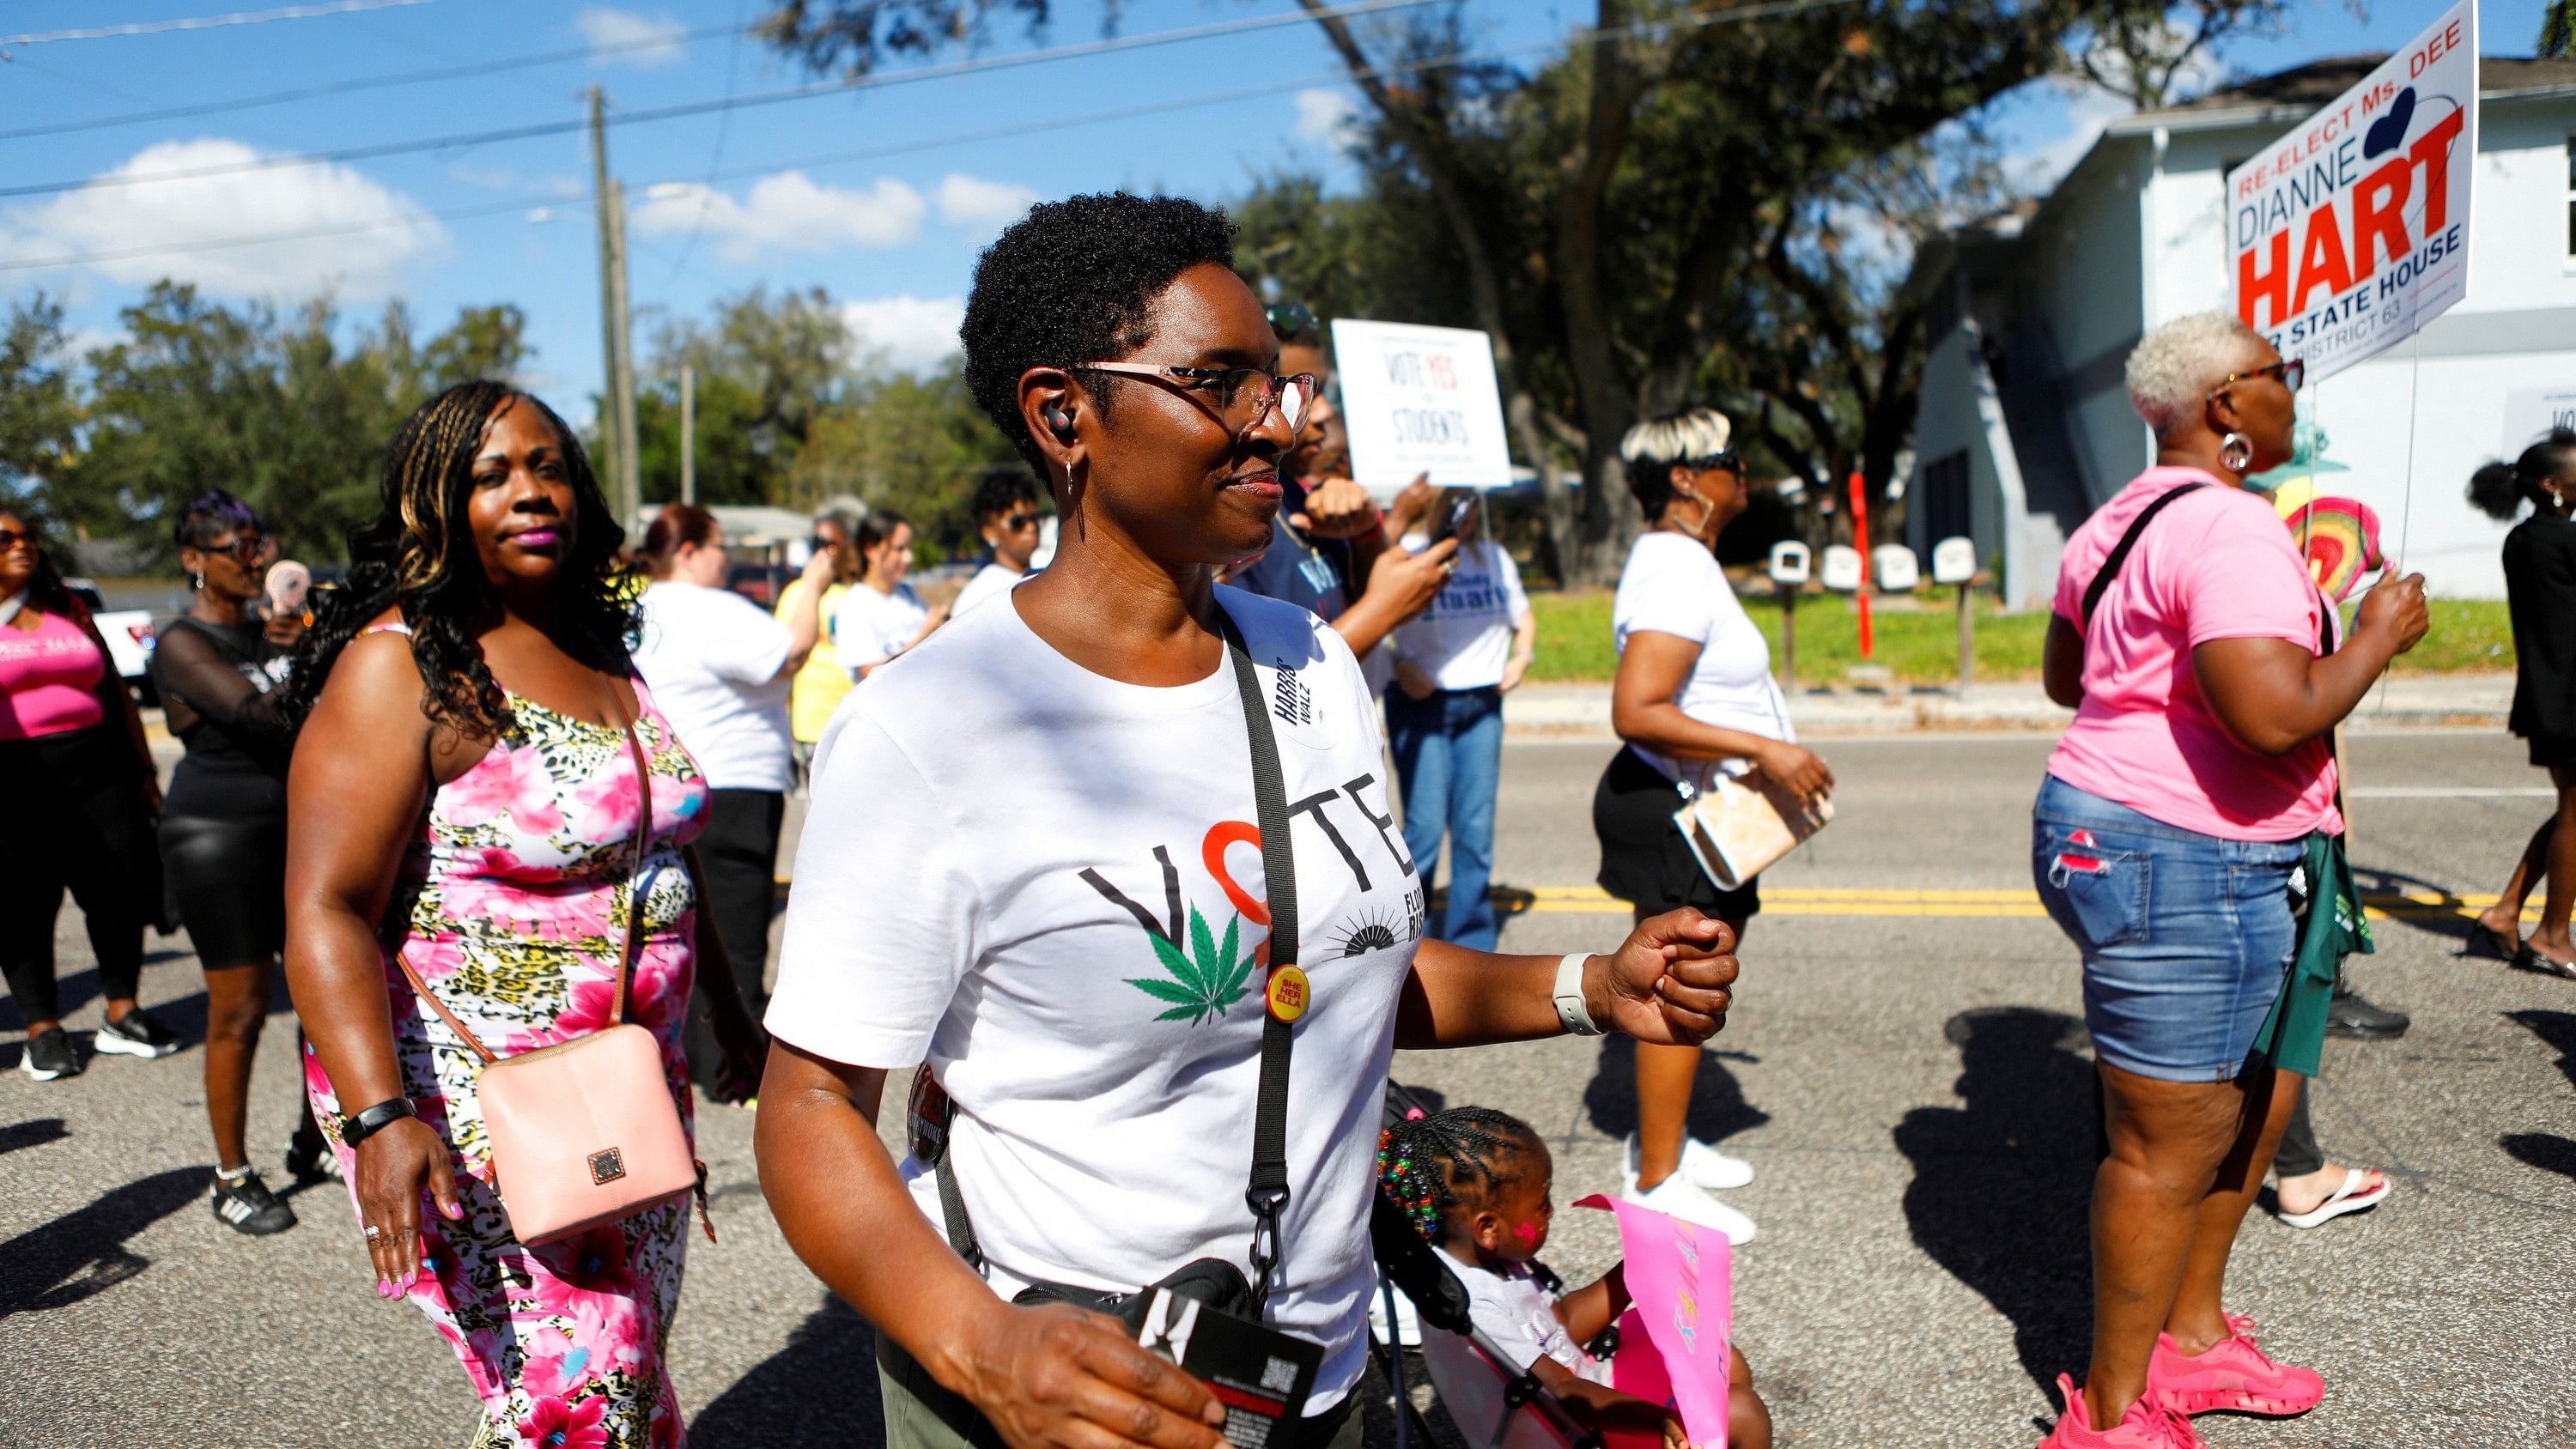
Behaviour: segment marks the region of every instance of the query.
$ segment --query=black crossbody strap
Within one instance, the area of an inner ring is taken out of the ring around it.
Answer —
[[[2183,496],[2211,485],[2191,482],[2180,486],[2151,501],[2133,522],[2106,558],[2087,588],[2083,598],[2081,626],[2089,631],[2090,620],[2101,597],[2139,541],[2147,527],[2162,510]]]
[[[1253,665],[1239,630],[1220,603],[1216,611],[1245,714],[1263,859],[1269,927],[1269,971],[1295,965],[1299,948],[1299,925],[1293,853],[1285,784],[1275,736]],[[1263,1038],[1254,1130],[1253,1161],[1245,1200],[1256,1221],[1250,1260],[1255,1304],[1264,1310],[1280,1255],[1279,1222],[1290,1193],[1285,1144],[1293,1030],[1269,1005],[1265,988]]]

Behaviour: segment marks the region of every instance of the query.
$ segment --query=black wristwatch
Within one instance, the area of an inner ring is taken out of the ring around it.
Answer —
[[[406,1097],[397,1097],[368,1107],[355,1114],[342,1116],[339,1120],[341,1139],[344,1145],[352,1148],[397,1120],[416,1117],[415,1105]]]

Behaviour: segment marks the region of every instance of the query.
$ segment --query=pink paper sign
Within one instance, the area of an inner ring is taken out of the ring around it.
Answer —
[[[1614,1363],[1614,1388],[1676,1408],[1691,1442],[1703,1449],[1725,1449],[1729,1402],[1728,1364],[1731,1335],[1731,1244],[1722,1234],[1631,1203],[1594,1195],[1577,1201],[1576,1206],[1606,1209],[1616,1214],[1622,1240],[1625,1281],[1635,1306],[1621,1319],[1622,1343]],[[1634,1334],[1641,1326],[1644,1344]]]

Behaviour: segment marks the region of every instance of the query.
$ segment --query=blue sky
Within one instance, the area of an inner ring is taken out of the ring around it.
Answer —
[[[658,316],[703,314],[712,300],[753,286],[826,288],[888,360],[903,366],[935,357],[951,332],[977,248],[1033,198],[1116,187],[1173,191],[1223,202],[1272,170],[1301,169],[1349,180],[1332,138],[1353,97],[1312,25],[1299,25],[612,129],[610,158],[630,197],[630,283],[641,357]],[[0,46],[0,131],[45,126],[401,72],[571,51],[546,65],[195,117],[0,141],[0,188],[190,168],[579,118],[590,84],[625,111],[789,88],[810,78],[752,40],[663,38],[756,19],[763,0],[627,0],[595,5],[499,0],[361,0],[382,8],[230,28]],[[333,164],[0,199],[0,262],[176,249],[0,275],[10,297],[42,289],[64,300],[85,339],[113,335],[117,311],[161,275],[193,280],[214,296],[295,301],[330,288],[355,319],[400,296],[424,333],[445,325],[460,305],[513,301],[528,313],[533,382],[570,416],[587,417],[602,370],[587,139],[579,132]],[[2241,42],[2219,57],[2227,73],[2264,73],[2323,56],[2392,48],[2443,10],[2442,0],[2379,0],[2361,20],[2340,0],[2301,0],[2286,36]],[[2033,168],[2069,163],[2116,106],[2042,83],[1998,105],[1998,133]],[[13,0],[0,15],[0,36],[278,8],[288,0]],[[1588,0],[1476,0],[1479,43],[1532,58],[1593,14]],[[1118,34],[1128,37],[1291,12],[1288,0],[1124,0]],[[1053,27],[1034,40],[1015,22],[987,36],[985,56],[1100,39],[1099,0],[1058,0]],[[2527,54],[2539,27],[2539,0],[2509,0],[2483,8],[2486,53]],[[350,235],[223,249],[195,242],[388,220],[404,223]],[[1170,109],[1079,124],[1075,117],[1169,103]]]

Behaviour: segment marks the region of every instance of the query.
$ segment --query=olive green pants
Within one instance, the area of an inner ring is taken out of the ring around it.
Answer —
[[[909,1354],[880,1334],[876,1342],[887,1449],[1006,1449],[998,1431],[962,1397],[944,1388]],[[1356,1388],[1336,1405],[1303,1421],[1304,1433],[1293,1443],[1274,1443],[1269,1449],[1362,1449],[1361,1416],[1357,1413],[1358,1395]]]

